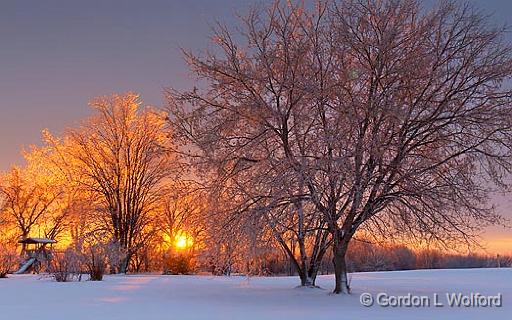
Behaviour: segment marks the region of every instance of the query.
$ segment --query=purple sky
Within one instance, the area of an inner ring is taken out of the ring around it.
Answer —
[[[54,133],[59,134],[63,128],[73,125],[89,113],[87,101],[95,96],[131,90],[140,93],[145,104],[162,105],[162,90],[163,86],[185,87],[192,84],[178,48],[182,47],[196,50],[207,48],[211,25],[217,20],[231,25],[235,24],[234,12],[244,12],[250,4],[259,2],[250,0],[151,0],[147,1],[135,0],[110,1],[100,0],[77,1],[61,0],[2,0],[0,4],[0,170],[6,170],[10,165],[21,161],[20,147],[39,143],[41,129],[48,128]],[[512,0],[468,0],[487,12],[493,14],[495,22],[512,24]],[[506,216],[512,218],[511,196],[497,201]],[[512,240],[512,231],[492,231],[489,239],[507,238]],[[508,240],[509,247],[512,252],[512,241]]]

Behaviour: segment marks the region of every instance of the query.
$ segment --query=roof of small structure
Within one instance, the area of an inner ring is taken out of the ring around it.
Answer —
[[[39,238],[27,237],[29,238],[25,238],[18,241],[18,243],[27,244],[50,244],[57,243],[57,241],[52,239],[44,238]]]

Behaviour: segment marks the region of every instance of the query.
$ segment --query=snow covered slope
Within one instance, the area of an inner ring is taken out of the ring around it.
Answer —
[[[335,296],[329,294],[333,280],[331,276],[322,276],[317,283],[325,289],[303,289],[295,288],[299,279],[292,277],[263,278],[192,276],[154,276],[150,275],[124,276],[107,276],[103,282],[59,283],[32,275],[16,275],[0,280],[0,320],[33,318],[41,320],[76,319],[162,320],[171,319],[181,320],[192,319],[277,319],[281,320],[292,319],[445,319],[512,319],[512,269],[473,269],[469,270],[437,270],[361,273],[351,274],[353,293],[349,296]],[[389,295],[414,295],[431,296],[437,292],[446,305],[445,293],[478,293],[488,295],[503,294],[502,308],[470,307],[383,307],[376,305],[367,308],[360,304],[360,295],[367,292],[376,297],[380,292]]]

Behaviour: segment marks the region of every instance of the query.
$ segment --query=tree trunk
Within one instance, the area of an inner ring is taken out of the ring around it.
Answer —
[[[315,278],[311,278],[309,274],[309,273],[303,271],[305,270],[300,270],[302,271],[299,271],[299,275],[301,282],[301,286],[306,287],[311,287],[315,286]]]
[[[121,259],[119,267],[119,272],[123,274],[126,274],[128,270],[129,263],[132,255],[128,254],[126,256]]]
[[[335,287],[333,293],[336,294],[346,294],[350,293],[350,289],[348,281],[346,263],[345,258],[347,250],[347,244],[337,242],[333,244],[333,261],[335,273]]]
[[[316,286],[316,279],[319,269],[319,265],[315,265],[317,264],[310,266],[309,270],[308,271],[308,278],[310,279],[311,283],[310,285],[312,286]]]
[[[27,250],[27,245],[26,243],[22,243],[21,254],[21,256],[24,256]],[[28,238],[29,231],[23,231],[21,237],[21,239],[24,239]]]

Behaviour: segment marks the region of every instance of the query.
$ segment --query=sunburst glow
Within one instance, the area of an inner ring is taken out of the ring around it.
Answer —
[[[188,235],[184,232],[179,232],[175,237],[175,239],[174,244],[177,249],[185,249],[191,247],[193,243],[193,239]]]

